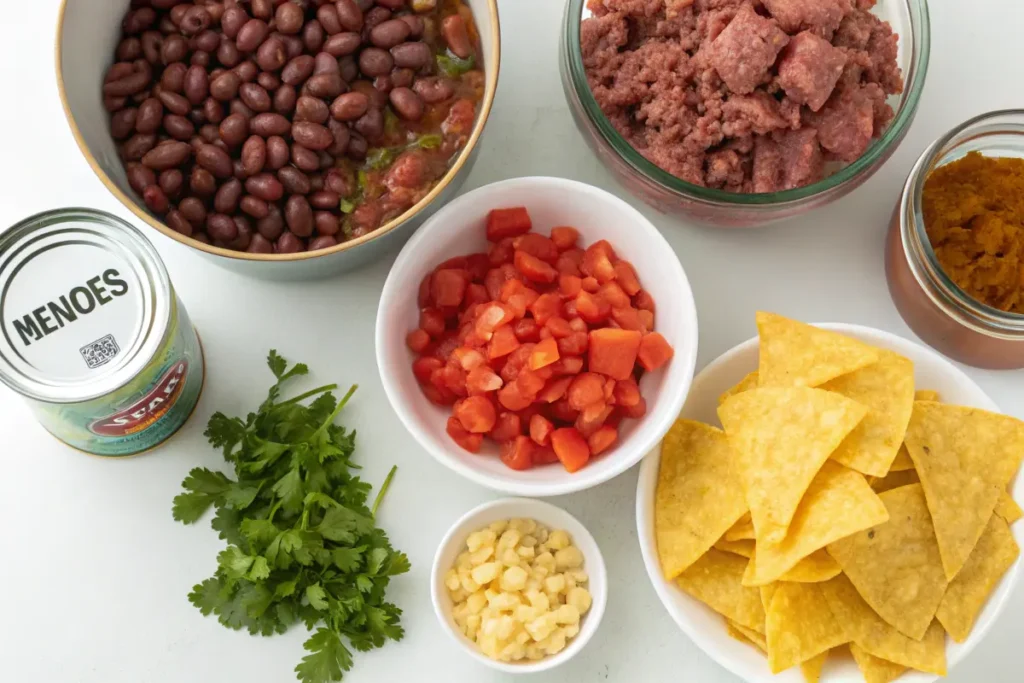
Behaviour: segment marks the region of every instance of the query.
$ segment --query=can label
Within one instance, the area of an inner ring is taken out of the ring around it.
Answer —
[[[167,414],[179,397],[185,385],[188,369],[188,361],[183,359],[164,374],[152,391],[136,403],[121,411],[92,423],[89,428],[93,433],[102,436],[127,436],[147,429]]]

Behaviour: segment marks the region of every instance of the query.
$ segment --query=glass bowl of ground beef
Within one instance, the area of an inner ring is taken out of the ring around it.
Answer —
[[[754,227],[797,215],[841,198],[869,178],[899,146],[916,114],[929,62],[930,34],[927,0],[568,0],[559,59],[564,90],[577,125],[590,146],[631,192],[660,210],[722,227]]]

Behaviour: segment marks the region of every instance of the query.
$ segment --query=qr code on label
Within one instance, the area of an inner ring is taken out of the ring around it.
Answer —
[[[88,344],[80,349],[81,354],[90,369],[97,368],[107,363],[112,359],[116,357],[120,350],[113,335],[108,335]]]

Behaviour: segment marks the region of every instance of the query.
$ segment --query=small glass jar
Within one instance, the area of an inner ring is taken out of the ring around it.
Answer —
[[[923,220],[922,193],[926,179],[934,169],[961,158],[973,150],[990,157],[1024,157],[1024,110],[1007,110],[989,113],[972,119],[953,130],[926,150],[911,172],[893,216],[887,236],[885,261],[888,284],[893,301],[905,321],[920,338],[938,351],[953,359],[975,367],[993,369],[1024,369],[1024,315],[1002,311],[981,303],[957,286],[944,272],[930,243]]]

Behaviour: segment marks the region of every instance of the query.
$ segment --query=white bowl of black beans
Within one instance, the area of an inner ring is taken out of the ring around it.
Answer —
[[[105,186],[146,224],[232,270],[267,279],[302,279],[342,272],[372,260],[403,242],[421,222],[454,197],[469,171],[493,101],[499,69],[500,41],[496,0],[62,0],[57,33],[57,81],[67,118],[82,152]]]

